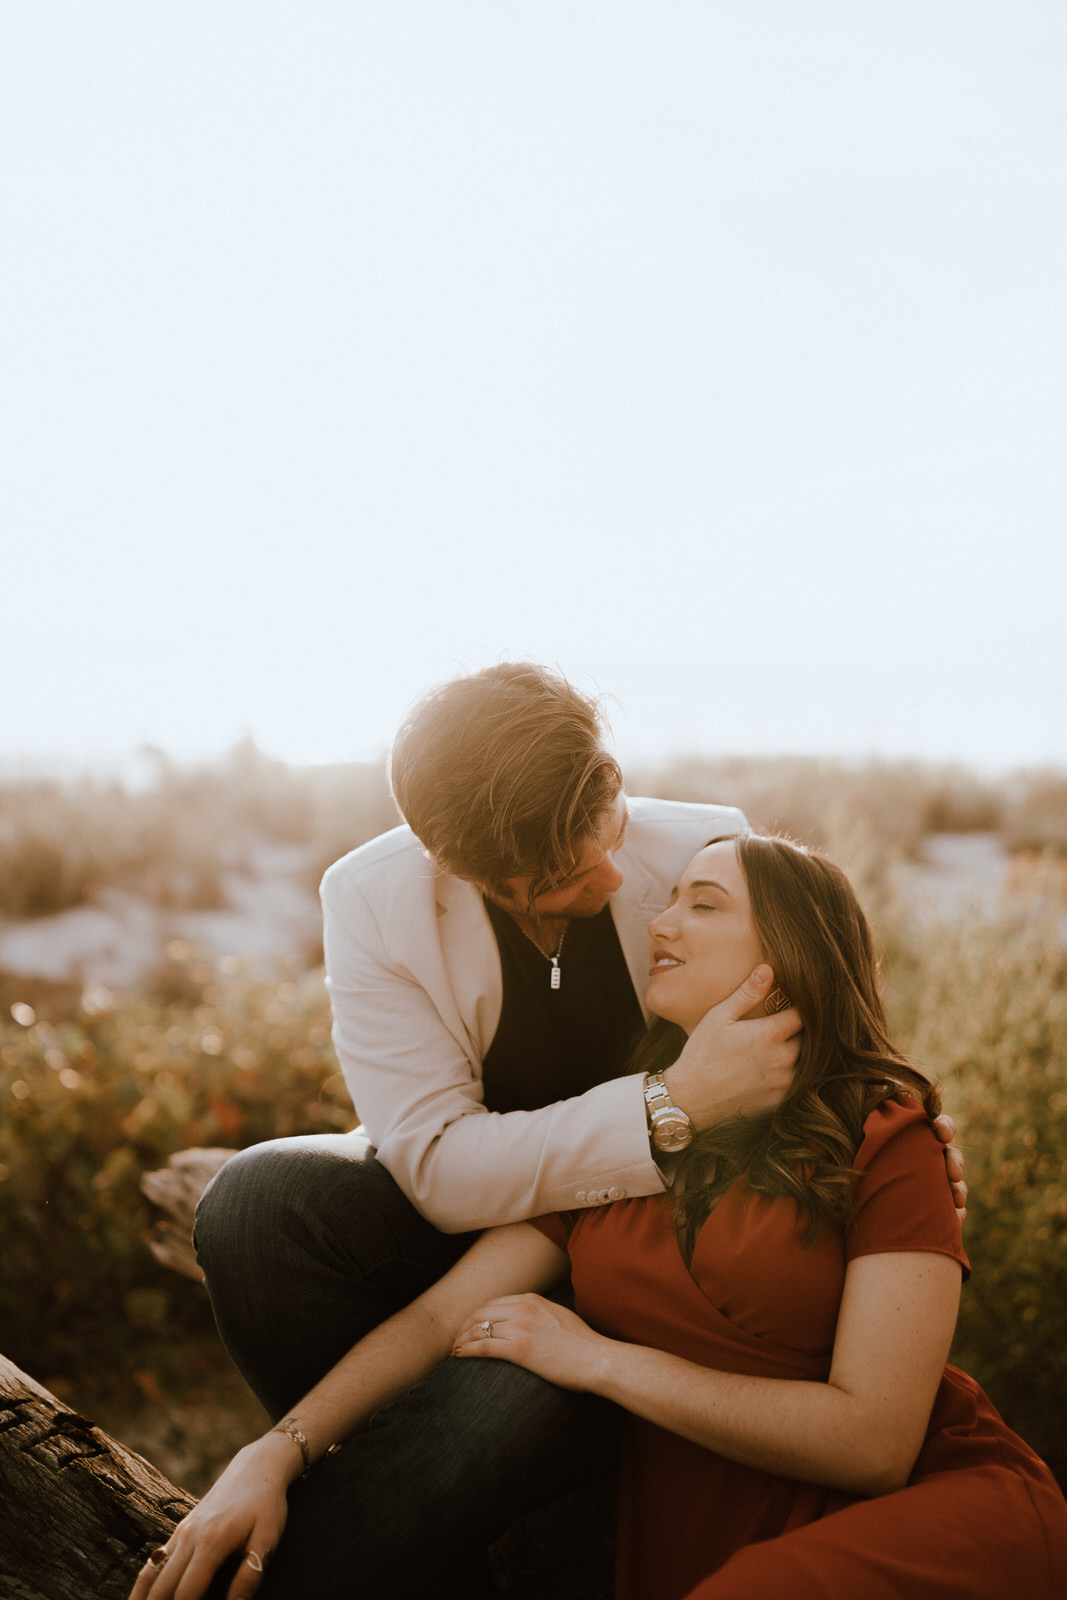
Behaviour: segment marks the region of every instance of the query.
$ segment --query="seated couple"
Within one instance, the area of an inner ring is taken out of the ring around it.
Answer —
[[[854,1596],[1055,1596],[1067,1566],[1067,1508],[1051,1476],[966,1376],[946,1365],[966,1257],[933,1121],[937,1094],[888,1042],[869,928],[843,873],[822,857],[784,840],[756,836],[718,808],[631,802],[631,839],[610,769],[578,760],[561,712],[582,697],[537,669],[501,668],[434,696],[414,717],[424,771],[454,776],[475,811],[478,772],[511,822],[495,841],[508,872],[446,855],[432,817],[412,815],[404,733],[392,769],[399,800],[432,860],[400,829],[331,869],[324,894],[336,1040],[380,1159],[365,1159],[346,1139],[279,1141],[231,1161],[204,1200],[199,1240],[222,1333],[279,1424],[240,1454],[137,1578],[135,1597],[474,1594],[468,1563],[515,1513],[600,1470],[625,1413],[615,1594],[628,1600]],[[576,782],[546,828],[488,736],[512,723],[526,771],[545,756],[518,713],[550,686],[554,732]],[[646,911],[647,1005],[657,1022],[634,1055],[637,908]],[[432,730],[445,722],[449,762],[434,764]],[[547,1298],[571,1272],[575,1310]],[[417,935],[428,914],[439,927],[435,954]],[[447,1172],[452,1199],[436,1208],[432,1194]],[[503,1222],[470,1241],[494,1207]],[[487,729],[487,704],[507,711]]]

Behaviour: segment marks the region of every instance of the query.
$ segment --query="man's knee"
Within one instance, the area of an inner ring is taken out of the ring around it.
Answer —
[[[298,1137],[274,1140],[248,1147],[229,1158],[207,1186],[197,1208],[194,1240],[200,1265],[208,1272],[214,1259],[226,1260],[236,1251],[262,1254],[273,1241],[297,1228],[315,1228],[317,1218],[328,1219],[337,1215],[337,1189],[373,1186],[376,1164],[370,1144],[361,1134]]]

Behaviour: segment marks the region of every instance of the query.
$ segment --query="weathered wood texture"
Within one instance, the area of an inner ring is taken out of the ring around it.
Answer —
[[[196,1281],[203,1281],[203,1274],[197,1263],[192,1243],[192,1234],[196,1207],[204,1190],[221,1166],[236,1152],[222,1147],[199,1147],[180,1151],[169,1158],[167,1167],[144,1175],[140,1184],[142,1192],[163,1214],[155,1223],[147,1242],[153,1253],[164,1266]]]
[[[168,1538],[175,1524],[196,1502],[143,1459],[71,1409],[0,1355],[0,1600],[124,1600],[149,1551]]]

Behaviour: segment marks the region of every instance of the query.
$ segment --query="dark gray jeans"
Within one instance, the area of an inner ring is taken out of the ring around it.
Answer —
[[[582,1486],[601,1485],[617,1468],[621,1414],[600,1400],[563,1391],[503,1361],[448,1359],[404,1397],[379,1410],[369,1426],[292,1488],[287,1530],[260,1592],[262,1599],[415,1600],[487,1593],[484,1551],[518,1518]],[[360,1337],[429,1286],[456,1261],[477,1235],[443,1235],[423,1219],[356,1135],[281,1139],[243,1151],[223,1167],[202,1198],[197,1218],[197,1248],[221,1336],[237,1366],[274,1421],[281,1417]],[[591,1517],[609,1498],[600,1487],[589,1496]],[[600,1528],[588,1532],[603,1547],[606,1535]]]

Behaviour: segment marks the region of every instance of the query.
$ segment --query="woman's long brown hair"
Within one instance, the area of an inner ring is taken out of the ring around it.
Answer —
[[[719,1198],[742,1174],[758,1194],[791,1199],[807,1222],[807,1242],[814,1242],[823,1214],[846,1223],[852,1211],[853,1165],[867,1115],[885,1100],[905,1093],[919,1101],[931,1118],[940,1112],[940,1097],[931,1082],[896,1051],[889,1038],[871,929],[845,873],[825,856],[780,837],[737,835],[734,843],[749,892],[756,933],[777,981],[801,1015],[803,1029],[792,1089],[771,1115],[735,1118],[699,1133],[679,1160],[674,1187],[676,1216],[684,1255],[689,1261],[698,1232]],[[672,1024],[655,1025],[641,1053],[644,1070],[660,1070],[678,1055],[685,1035]]]

